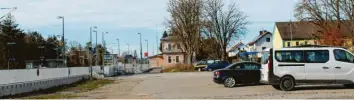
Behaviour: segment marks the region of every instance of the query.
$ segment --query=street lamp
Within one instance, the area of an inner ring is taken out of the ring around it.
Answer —
[[[65,46],[66,42],[65,44],[65,38],[64,25],[64,18],[65,20],[64,16],[58,16],[58,19],[62,19],[62,35],[63,49],[63,57],[64,63],[64,67],[68,67],[66,65],[67,60],[66,62],[66,57],[65,50],[66,52],[65,48],[66,44]]]
[[[102,32],[102,44],[105,49],[105,44],[106,46],[104,38],[104,34],[108,34],[108,32]]]
[[[137,33],[140,35],[140,70],[142,70],[142,46],[141,33]]]
[[[92,57],[93,59],[92,54],[91,50],[92,51],[91,49],[89,54],[90,58],[90,74],[92,79],[93,75],[93,71],[92,64]],[[90,28],[90,48],[93,49],[92,46],[93,42],[92,44],[92,29],[97,29],[97,27],[95,26],[91,27]],[[96,31],[96,33],[97,33],[97,32]]]
[[[120,44],[119,39],[117,39],[118,43],[118,56],[120,56]]]
[[[0,8],[0,10],[2,10],[13,9],[11,11],[1,17],[0,18],[1,19],[8,15],[12,12],[16,10],[17,8],[18,7],[15,7],[11,8]]]

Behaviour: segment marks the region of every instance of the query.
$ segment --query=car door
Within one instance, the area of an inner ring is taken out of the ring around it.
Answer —
[[[334,58],[333,66],[334,68],[334,73],[336,81],[336,83],[341,84],[349,83],[353,82],[354,78],[354,72],[353,74],[354,66],[353,60],[354,60],[353,54],[347,51],[340,49],[335,49],[333,50]]]
[[[230,74],[229,75],[239,80],[243,80],[241,79],[244,78],[244,73],[242,72],[243,68],[242,70],[243,66],[243,63],[235,63],[237,64],[233,64],[229,69],[230,69]]]
[[[305,52],[304,50],[305,64],[305,73],[306,83],[334,83],[335,81],[335,75],[334,77],[333,71],[334,67],[329,65],[332,63],[331,62],[329,59],[329,50],[306,50]]]
[[[260,80],[261,74],[260,69],[261,65],[256,63],[251,62],[247,62],[245,63],[244,63],[243,67],[245,71],[245,73],[244,71],[246,78],[247,76],[246,81],[249,82],[259,82]]]

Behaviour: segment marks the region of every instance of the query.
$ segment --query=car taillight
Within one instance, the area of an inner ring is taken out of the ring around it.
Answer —
[[[219,72],[215,72],[215,75],[219,75],[221,73]]]
[[[271,70],[271,66],[272,68],[271,63],[272,63],[271,60],[272,62],[270,55],[268,58],[268,70]]]

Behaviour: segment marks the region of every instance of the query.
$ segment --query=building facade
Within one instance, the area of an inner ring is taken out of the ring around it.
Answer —
[[[261,57],[261,52],[267,48],[273,48],[273,34],[269,32],[264,30],[265,31],[260,31],[259,34],[260,35],[253,40],[247,44],[248,50],[248,52],[258,52],[257,57]]]
[[[182,49],[184,49],[181,47],[181,43],[179,40],[176,36],[167,36],[169,37],[162,38],[160,41],[162,45],[161,45],[162,50],[161,52],[163,53],[153,56],[149,57],[149,61],[150,61],[152,67],[172,67],[178,64],[184,64],[185,62],[185,54]]]
[[[320,28],[315,25],[308,22],[276,22],[274,31],[273,46],[275,48],[281,48],[294,46],[307,45],[317,45],[319,44],[317,40],[314,37],[315,33],[316,35],[317,33]]]

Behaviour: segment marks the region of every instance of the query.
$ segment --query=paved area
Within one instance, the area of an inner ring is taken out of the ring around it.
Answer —
[[[79,97],[79,99],[85,99],[89,98],[94,99],[183,99],[250,99],[316,99],[354,99],[354,89],[347,89],[340,85],[312,86],[303,86],[299,87],[294,91],[287,92],[275,90],[271,86],[267,85],[254,85],[240,86],[233,88],[226,88],[222,85],[215,84],[212,80],[212,73],[208,72],[192,72],[188,73],[175,73],[153,74],[146,74],[120,77],[108,78],[116,80],[115,84],[111,84],[95,90],[85,93],[81,93],[82,97]]]

